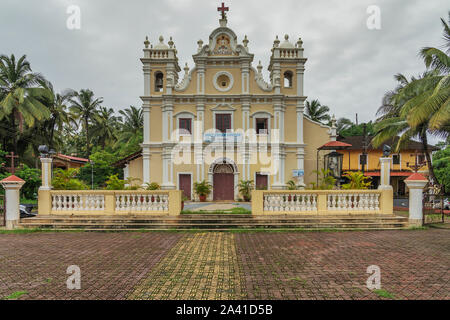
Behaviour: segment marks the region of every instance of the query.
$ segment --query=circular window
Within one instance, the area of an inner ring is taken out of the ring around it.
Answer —
[[[216,89],[223,92],[227,91],[231,89],[233,85],[233,79],[232,75],[228,72],[224,71],[222,71],[217,73],[214,77],[213,84]]]

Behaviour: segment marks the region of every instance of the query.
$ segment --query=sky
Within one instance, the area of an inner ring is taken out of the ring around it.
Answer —
[[[255,55],[253,67],[261,60],[265,71],[269,63],[271,47],[277,34],[282,42],[286,33],[294,43],[301,36],[307,59],[305,77],[305,95],[310,99],[319,99],[322,104],[329,106],[336,118],[345,117],[355,120],[356,112],[360,122],[373,120],[384,93],[397,86],[393,76],[398,72],[410,76],[422,73],[426,67],[418,56],[419,49],[426,46],[442,47],[443,43],[440,18],[446,18],[450,8],[446,0],[326,0],[229,0],[224,3],[231,9],[228,13],[228,26],[237,34],[239,44],[247,34],[250,52]],[[141,106],[139,96],[143,94],[142,56],[143,42],[147,36],[153,45],[162,34],[166,43],[171,35],[178,51],[179,63],[182,68],[186,62],[193,68],[192,55],[196,53],[199,38],[206,43],[211,32],[218,27],[219,13],[216,9],[223,1],[207,0],[115,0],[0,0],[0,54],[21,56],[26,54],[33,71],[42,73],[58,91],[68,88],[76,90],[88,88],[104,100],[104,105],[118,110],[132,105]],[[72,5],[79,6],[81,15],[80,29],[67,29],[67,8]],[[374,12],[366,12],[370,5],[376,5],[380,10],[380,29],[369,29],[366,24]]]

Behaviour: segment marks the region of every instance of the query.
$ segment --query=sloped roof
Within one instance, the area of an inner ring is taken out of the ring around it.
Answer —
[[[330,141],[318,148],[318,150],[332,150],[347,149],[353,145],[339,141]]]
[[[352,136],[344,137],[338,136],[338,140],[345,143],[353,145],[347,149],[351,150],[362,150],[363,146],[363,136]],[[382,150],[383,144],[387,144],[393,148],[397,144],[399,137],[392,138],[386,141],[380,146],[376,148],[373,147],[370,141],[372,140],[373,136],[367,136],[368,146],[367,150]],[[409,140],[401,150],[415,150],[422,151],[423,147],[422,143],[413,140]],[[428,145],[430,151],[440,150],[440,149],[432,145]]]
[[[0,181],[1,182],[25,182],[24,180],[14,175],[12,175]]]
[[[126,157],[119,160],[112,164],[115,167],[123,168],[125,165],[127,163],[142,156],[142,150],[140,150]]]
[[[58,154],[54,157],[59,158],[63,160],[66,160],[78,162],[82,162],[86,163],[89,162],[89,159],[77,157],[64,155],[62,154]]]

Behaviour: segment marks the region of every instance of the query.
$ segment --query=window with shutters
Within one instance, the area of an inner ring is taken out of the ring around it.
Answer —
[[[215,115],[216,119],[216,129],[223,133],[226,133],[228,129],[229,130],[232,129],[231,126],[231,114],[217,114]]]

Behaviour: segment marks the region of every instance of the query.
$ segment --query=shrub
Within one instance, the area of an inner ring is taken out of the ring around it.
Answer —
[[[331,175],[331,171],[328,169],[321,169],[320,171],[316,170],[312,172],[318,174],[318,177],[319,183],[311,183],[313,191],[314,190],[329,190],[333,189],[336,183],[336,179]]]
[[[53,190],[86,190],[90,188],[82,181],[76,178],[80,170],[74,168],[65,170],[58,168],[54,170],[54,177],[52,180]]]
[[[358,171],[359,172],[347,172],[342,176],[350,180],[349,181],[348,183],[342,185],[342,189],[367,189],[370,187],[371,183],[371,177],[365,177],[363,173]]]
[[[145,189],[146,190],[160,190],[161,188],[159,184],[155,182],[151,182],[153,183],[149,183],[145,184],[147,185]]]
[[[287,189],[290,190],[297,190],[297,186],[295,182],[293,180],[289,180],[286,184],[287,185]]]

